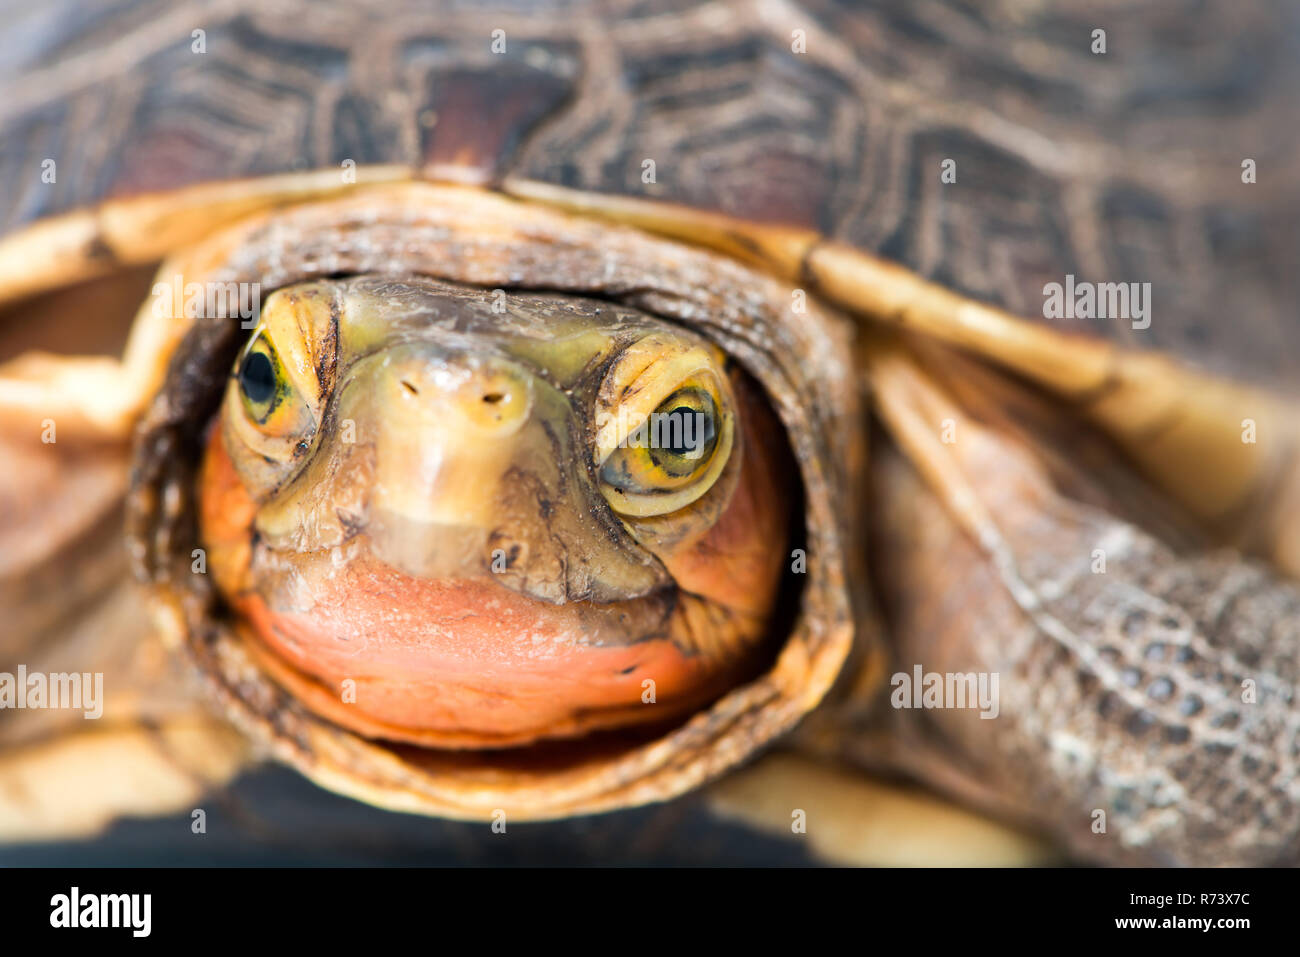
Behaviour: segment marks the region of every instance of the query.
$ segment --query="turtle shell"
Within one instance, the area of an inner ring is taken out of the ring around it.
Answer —
[[[599,192],[641,195],[754,219],[799,224],[892,259],[961,292],[1029,317],[1043,315],[1043,285],[1065,280],[1150,282],[1154,321],[1143,331],[1115,321],[1051,320],[1063,327],[1180,355],[1235,376],[1284,382],[1300,371],[1293,343],[1297,323],[1300,187],[1294,161],[1300,141],[1291,95],[1300,78],[1288,16],[1262,0],[1208,10],[1193,0],[1172,0],[1107,11],[1103,24],[1090,12],[1041,6],[940,4],[874,10],[824,3],[774,7],[745,2],[475,4],[315,3],[306,17],[297,3],[261,0],[201,11],[161,3],[109,2],[89,20],[60,17],[55,8],[16,12],[0,49],[0,178],[10,186],[0,198],[0,233],[112,198],[297,170],[396,163],[427,176],[495,183],[509,175]],[[69,256],[111,258],[113,251],[89,242]]]
[[[189,187],[231,180],[230,204],[237,208],[248,176],[393,167],[399,177],[493,185],[519,178],[715,209],[748,219],[799,225],[894,259],[961,292],[1034,318],[1043,312],[1043,285],[1065,279],[1150,281],[1157,312],[1149,330],[1088,320],[1050,321],[1063,328],[1181,355],[1202,365],[1262,381],[1294,378],[1300,199],[1289,99],[1300,69],[1276,12],[1260,2],[1212,12],[1191,3],[1164,2],[1108,14],[1109,53],[1090,50],[1096,25],[1077,12],[1005,7],[974,11],[956,4],[892,11],[734,3],[461,7],[317,4],[308,18],[297,5],[266,0],[202,15],[157,4],[122,4],[74,26],[42,11],[18,14],[0,49],[0,176],[16,186],[0,198],[0,234],[60,216],[85,216],[80,233],[47,264],[49,275],[91,276],[130,261],[107,237],[114,199],[151,195],[175,209]],[[480,816],[500,780],[480,769],[451,768],[476,795],[473,808],[427,788],[448,766],[433,767],[417,787],[390,758],[322,738],[291,701],[243,694],[240,654],[224,635],[195,628],[206,620],[202,593],[176,591],[176,633],[191,637],[252,724],[276,726],[275,746],[312,758],[318,778],[337,782],[337,768],[368,761],[391,807],[437,806],[441,813]],[[183,537],[186,450],[203,399],[164,387],[148,413],[135,502],[138,566],[162,581]],[[845,521],[824,511],[852,483],[840,475],[819,488],[816,471],[833,439],[816,415],[815,376],[774,363],[765,382],[775,399],[807,386],[810,398],[781,406],[811,489],[809,529],[824,534]],[[672,794],[737,758],[723,734],[716,763],[670,781],[673,761],[654,747],[638,753],[664,771],[659,790],[638,789],[629,765],[597,786],[579,768],[538,817]],[[270,245],[249,244],[217,263],[232,276],[258,276],[273,286],[327,268],[292,256],[271,266]],[[817,628],[838,627],[853,615],[843,568],[830,570],[831,614],[807,616],[808,642],[792,641],[789,666],[810,649],[822,649],[826,668],[843,654],[837,642],[817,644]],[[578,271],[574,290],[652,299],[638,304],[706,324],[710,308],[662,285],[608,289]],[[231,344],[202,328],[191,335],[173,367],[203,380]],[[40,342],[39,332],[0,325],[0,357]],[[725,699],[726,706],[677,733],[714,735],[742,699]],[[777,735],[825,686],[813,692],[749,741]],[[824,419],[853,418],[842,390],[822,403]],[[529,285],[516,274],[456,275],[447,264],[444,277]],[[744,334],[724,324],[715,333],[742,349]],[[106,333],[91,349],[114,353],[119,345]],[[1242,179],[1247,159],[1259,182]]]

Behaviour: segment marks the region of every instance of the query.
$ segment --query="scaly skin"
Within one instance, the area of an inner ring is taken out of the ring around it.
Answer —
[[[803,732],[813,746],[870,766],[900,768],[975,806],[1047,833],[1084,859],[1130,864],[1255,865],[1294,862],[1300,847],[1300,710],[1295,699],[1300,672],[1300,587],[1263,563],[1196,544],[1173,548],[1145,529],[1162,522],[1176,530],[1185,519],[1157,507],[1134,518],[1104,481],[1113,460],[1078,424],[1024,443],[1006,429],[963,416],[956,423],[950,454],[996,528],[982,544],[957,523],[950,506],[895,449],[881,448],[872,465],[872,552],[889,658],[856,701],[833,703]],[[888,677],[919,665],[924,672],[998,675],[997,713],[986,718],[973,708],[898,709]],[[1093,473],[1047,468],[1047,451],[1064,452],[1065,438],[1073,439],[1074,464],[1088,459]],[[1042,401],[1021,393],[1020,403]]]

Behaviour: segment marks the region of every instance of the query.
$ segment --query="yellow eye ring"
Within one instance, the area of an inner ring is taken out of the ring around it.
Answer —
[[[244,409],[250,418],[259,425],[264,425],[290,392],[291,387],[280,359],[264,330],[251,340],[239,360],[235,376]]]
[[[607,458],[601,469],[602,481],[617,488],[648,495],[671,493],[690,483],[708,464],[717,447],[720,415],[716,402],[707,392],[695,386],[688,386],[667,397],[623,442],[618,450]]]
[[[597,431],[593,452],[600,488],[614,511],[632,519],[662,516],[687,507],[705,495],[721,475],[731,455],[734,438],[734,404],[719,351],[705,344],[656,332],[625,350],[603,380],[597,398]]]
[[[268,493],[293,474],[311,447],[325,401],[332,386],[333,351],[337,342],[331,287],[322,283],[275,291],[264,304],[260,321],[235,360],[222,404],[221,421],[228,454],[246,486],[257,495]]]

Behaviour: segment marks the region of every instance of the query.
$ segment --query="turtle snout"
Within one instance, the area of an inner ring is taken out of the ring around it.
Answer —
[[[386,357],[375,371],[370,397],[376,437],[376,478],[373,503],[379,508],[415,521],[445,525],[482,527],[491,523],[497,497],[495,491],[510,471],[534,414],[536,384],[529,370],[501,358],[469,355],[449,355],[403,348]]]
[[[528,421],[533,407],[534,387],[532,374],[516,364],[500,359],[471,356],[443,357],[413,355],[393,358],[386,366],[385,397],[395,415],[443,428],[448,434],[481,440],[507,437],[516,433]]]

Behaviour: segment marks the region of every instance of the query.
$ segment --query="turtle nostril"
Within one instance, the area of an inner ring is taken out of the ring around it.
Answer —
[[[419,390],[409,382],[402,379],[400,384],[412,394],[415,395],[419,395]]]
[[[499,403],[507,397],[501,392],[494,392],[483,395],[483,399],[484,403],[495,404]]]

